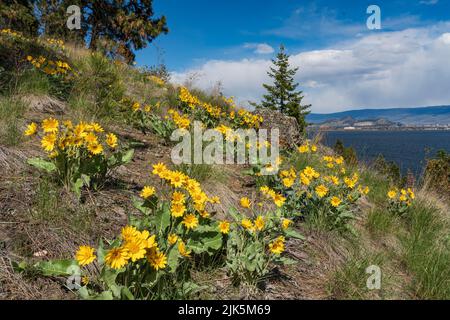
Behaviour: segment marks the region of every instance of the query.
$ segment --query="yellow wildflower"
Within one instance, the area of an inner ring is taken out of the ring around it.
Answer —
[[[79,265],[82,266],[87,265],[91,263],[95,260],[96,256],[94,254],[94,248],[87,246],[81,245],[83,246],[80,246],[77,252],[75,257]]]
[[[224,234],[228,234],[230,227],[230,223],[226,220],[224,220],[219,222],[219,228],[220,232]]]
[[[155,188],[150,186],[144,186],[144,187],[141,192],[140,195],[142,198],[146,199],[150,197],[155,194]]]
[[[188,214],[190,215],[186,215],[183,220],[182,223],[187,229],[192,229],[196,228],[198,224],[198,220],[196,216],[192,214]]]
[[[250,208],[251,204],[251,202],[248,197],[242,197],[240,200],[240,205],[244,208]]]
[[[24,133],[25,136],[30,136],[36,134],[38,128],[37,124],[33,122],[34,123],[29,124],[27,127],[27,128]]]
[[[108,252],[105,257],[105,264],[114,269],[119,269],[125,266],[128,262],[129,257],[128,254],[127,250],[122,247],[118,247],[120,248],[114,248],[108,251]]]
[[[285,249],[285,243],[284,245],[285,239],[283,236],[279,236],[278,238],[271,243],[269,245],[269,250],[274,254],[278,255],[282,253]]]

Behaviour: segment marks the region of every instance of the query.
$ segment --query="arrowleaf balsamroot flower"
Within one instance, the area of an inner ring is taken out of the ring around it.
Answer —
[[[335,196],[333,196],[330,200],[331,205],[334,207],[338,207],[342,201],[342,200]]]
[[[390,190],[387,194],[387,195],[389,199],[393,199],[397,196],[397,192],[394,190]]]
[[[283,230],[285,230],[289,228],[289,227],[293,222],[292,220],[284,218],[282,221],[282,226]]]
[[[141,192],[140,195],[142,198],[147,199],[155,194],[155,188],[150,186],[144,186],[144,187]]]
[[[88,144],[87,149],[94,155],[98,155],[103,153],[103,146],[101,144],[97,143],[90,143],[92,144]]]
[[[241,224],[244,229],[251,231],[253,231],[255,227],[254,226],[252,221],[246,218],[244,218],[243,220],[242,218]]]
[[[190,215],[186,215],[183,220],[182,223],[187,229],[193,229],[197,227],[198,223],[198,218],[193,214],[188,214]]]
[[[242,197],[240,200],[240,205],[244,208],[250,208],[251,204],[251,202],[248,197]]]
[[[113,248],[106,253],[105,260],[106,265],[114,269],[120,269],[125,266],[128,262],[129,257],[128,252],[125,248],[121,247],[117,247],[119,248]]]
[[[44,136],[41,141],[41,145],[44,150],[48,152],[52,152],[54,149],[57,138],[55,133],[51,133]]]
[[[38,127],[36,123],[32,122],[34,123],[32,123],[28,125],[26,130],[24,131],[24,135],[26,136],[30,136],[36,134],[37,132]]]
[[[171,206],[171,215],[174,217],[182,217],[186,211],[186,207],[182,204],[178,203],[173,203]]]
[[[94,253],[95,249],[89,246],[85,246],[84,245],[80,246],[77,252],[75,257],[80,266],[88,265],[94,261],[96,257]]]
[[[47,133],[54,133],[58,132],[59,128],[59,121],[53,118],[49,118],[42,121],[42,127],[44,132]]]
[[[130,226],[128,225],[123,228],[122,227],[121,233],[122,239],[125,241],[131,241],[138,236],[138,231],[134,226]]]
[[[184,257],[190,257],[191,255],[191,251],[186,249],[186,244],[182,241],[180,241],[178,245],[178,250],[180,254]]]
[[[175,191],[172,195],[172,203],[184,204],[185,202],[185,195],[181,192]]]
[[[222,234],[228,234],[230,229],[230,223],[226,220],[224,220],[219,222],[219,229]]]
[[[106,135],[106,140],[105,140],[108,146],[113,149],[117,147],[118,145],[118,139],[116,135],[112,133],[110,133]]]
[[[163,269],[166,267],[167,263],[167,258],[164,253],[160,252],[157,248],[153,248],[148,251],[147,256],[147,260],[154,269],[157,270]]]
[[[168,237],[168,241],[169,245],[173,245],[178,241],[178,237],[177,235],[172,233],[172,235],[171,233]]]
[[[136,238],[129,241],[128,241],[124,244],[123,248],[127,251],[129,258],[134,262],[141,259],[145,257],[146,253],[146,243],[147,242],[142,239]]]
[[[322,198],[328,193],[329,189],[325,186],[322,184],[318,186],[315,189],[315,191],[319,198]]]
[[[285,246],[284,241],[285,243],[285,239],[283,236],[279,236],[278,238],[269,244],[269,250],[274,254],[279,255],[285,250]]]
[[[257,231],[261,231],[263,230],[265,225],[265,221],[263,217],[260,215],[255,219],[254,224],[255,228]]]

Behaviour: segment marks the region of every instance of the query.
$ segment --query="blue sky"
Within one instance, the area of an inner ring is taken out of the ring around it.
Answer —
[[[207,89],[220,80],[226,94],[236,96],[244,105],[247,100],[258,100],[262,92],[259,88],[267,79],[261,69],[265,68],[281,42],[285,45],[292,56],[292,62],[301,68],[297,80],[307,85],[301,87],[317,112],[325,112],[364,107],[418,106],[423,104],[450,103],[450,97],[444,93],[430,97],[430,92],[422,92],[421,99],[402,99],[396,93],[392,98],[374,99],[380,94],[386,95],[390,91],[383,88],[395,79],[385,78],[385,84],[376,83],[373,96],[366,88],[354,88],[350,94],[351,83],[372,76],[376,78],[384,74],[392,74],[396,72],[401,79],[407,76],[404,70],[395,70],[399,61],[408,61],[414,66],[411,55],[417,55],[417,64],[423,60],[420,52],[428,50],[427,54],[434,56],[446,53],[448,48],[438,46],[448,40],[446,34],[450,32],[450,0],[403,0],[379,1],[351,0],[329,1],[319,0],[313,1],[195,0],[154,0],[154,8],[157,15],[166,15],[170,33],[161,36],[147,48],[137,52],[137,65],[152,65],[158,62],[158,56],[162,56],[170,71],[174,72],[174,79],[181,81],[192,73],[201,74],[197,86]],[[370,30],[366,28],[367,6],[375,4],[381,8],[382,30]],[[227,65],[229,70],[238,70],[236,76],[248,80],[248,86],[232,83],[232,75],[227,74]],[[337,89],[336,83],[349,82],[341,97],[335,97]],[[437,66],[425,66],[417,72],[428,72]],[[337,68],[336,63],[349,66],[344,70]],[[331,68],[326,72],[320,70],[328,63]],[[239,75],[239,69],[246,70],[246,74]],[[318,58],[322,63],[318,66],[314,63]],[[447,80],[447,71],[440,80]],[[324,98],[319,101],[319,95],[325,94]],[[339,72],[344,72],[340,79]],[[426,75],[417,73],[421,77]]]

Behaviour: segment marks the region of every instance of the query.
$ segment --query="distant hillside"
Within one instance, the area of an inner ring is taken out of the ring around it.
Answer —
[[[450,106],[434,106],[432,107],[404,108],[376,109],[372,109],[350,110],[341,112],[326,114],[315,114],[313,113],[307,116],[307,121],[311,123],[318,123],[327,122],[331,120],[338,120],[351,117],[356,120],[378,119],[382,118],[390,121],[407,125],[419,125],[438,124],[443,125],[450,124]]]

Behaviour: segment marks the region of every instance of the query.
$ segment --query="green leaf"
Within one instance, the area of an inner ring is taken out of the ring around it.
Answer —
[[[200,233],[194,232],[190,238],[187,243],[187,247],[193,251],[197,254],[200,254],[204,252],[212,253],[217,250],[221,248],[222,244],[222,234],[216,231],[214,232],[202,232]]]
[[[305,237],[301,234],[295,230],[290,228],[289,228],[284,231],[286,236],[293,238],[299,239],[301,240],[305,240]]]
[[[121,295],[123,298],[127,298],[129,300],[133,300],[135,299],[133,295],[128,288],[124,286],[123,288],[122,286],[122,290]]]
[[[103,291],[102,293],[94,295],[90,295],[86,287],[81,287],[78,291],[78,293],[82,299],[89,300],[113,300],[113,295],[111,291],[107,290],[108,291]]]
[[[137,209],[142,213],[146,215],[149,215],[150,213],[150,209],[144,206],[145,203],[146,202],[137,197],[133,197],[132,199],[132,203],[135,208]]]
[[[170,213],[169,204],[167,203],[163,203],[163,204],[156,213],[155,218],[155,223],[156,233],[159,234],[163,234],[165,231],[170,225],[170,219],[171,215]]]
[[[125,164],[131,161],[133,157],[134,153],[134,149],[131,149],[127,151],[126,152],[123,156],[122,154],[121,163],[124,164]]]
[[[83,186],[84,183],[82,178],[78,178],[73,184],[72,182],[72,190],[78,197],[79,199],[81,196],[81,190]]]
[[[27,163],[39,169],[44,170],[48,172],[53,172],[57,169],[54,163],[49,161],[44,160],[40,158],[31,158],[27,160]]]
[[[229,213],[233,218],[235,221],[239,221],[241,220],[241,216],[239,212],[238,212],[236,208],[232,207],[230,208],[229,209]]]
[[[276,261],[282,264],[287,265],[292,265],[297,263],[297,261],[296,260],[285,257],[280,257],[276,259]]]
[[[71,259],[72,260],[60,260],[42,261],[35,264],[34,267],[41,271],[44,276],[63,276],[77,274],[81,274],[80,268],[78,264],[75,260]]]
[[[174,273],[177,269],[179,264],[179,257],[180,255],[177,246],[174,246],[169,250],[168,255],[168,259],[167,259],[170,273]]]

